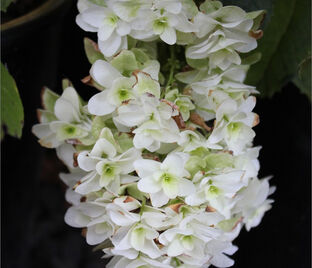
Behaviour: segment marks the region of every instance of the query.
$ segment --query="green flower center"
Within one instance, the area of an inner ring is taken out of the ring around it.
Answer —
[[[219,188],[215,186],[211,185],[208,190],[207,189],[206,196],[209,198],[214,198],[218,196],[221,192]]]
[[[183,247],[189,250],[192,250],[194,246],[193,243],[193,237],[190,235],[185,235],[187,236],[183,236],[181,240]]]
[[[66,133],[70,135],[75,133],[76,129],[75,127],[71,126],[66,126],[68,127],[64,127],[66,128],[64,129]]]
[[[116,25],[119,19],[118,16],[117,16],[113,14],[111,15],[106,18],[105,19],[105,23],[111,26],[112,26]]]
[[[157,19],[156,19],[153,24],[153,28],[155,32],[155,33],[160,34],[161,34],[168,25],[168,22],[166,17],[162,17]]]
[[[107,158],[109,156],[107,154],[103,152],[101,155],[101,158]]]
[[[118,96],[121,101],[124,101],[130,98],[130,95],[128,90],[123,88],[121,89],[119,89],[118,92]]]
[[[234,137],[238,137],[239,134],[241,129],[242,123],[238,122],[232,122],[234,123],[230,123],[227,127],[228,131],[232,136],[232,137],[236,138]]]
[[[163,183],[168,184],[172,183],[174,180],[175,182],[175,180],[174,176],[170,175],[172,174],[164,173],[161,177]]]
[[[114,167],[108,164],[105,164],[103,167],[103,175],[110,177],[114,175],[114,169],[115,171]]]

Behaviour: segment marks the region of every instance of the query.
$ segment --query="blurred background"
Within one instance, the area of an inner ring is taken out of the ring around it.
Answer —
[[[31,126],[37,123],[36,109],[40,107],[40,92],[44,85],[61,94],[61,78],[69,78],[82,96],[87,99],[96,92],[93,88],[84,85],[79,81],[88,74],[90,66],[84,53],[83,37],[87,36],[96,40],[94,35],[88,35],[75,24],[76,9],[75,1],[53,0],[53,4],[27,22],[20,22],[17,26],[5,24],[11,20],[41,6],[43,1],[29,1],[28,5],[20,5],[18,9],[9,7],[6,15],[2,13],[1,24],[1,60],[15,79],[24,108],[24,125],[22,138],[19,139],[6,135],[1,143],[1,264],[6,268],[104,268],[106,260],[101,259],[101,252],[92,252],[92,247],[87,245],[79,230],[68,226],[64,222],[64,215],[68,205],[64,199],[65,187],[58,177],[58,173],[65,170],[61,162],[56,158],[55,151],[42,148],[37,142],[37,138],[31,134]],[[274,175],[271,184],[277,186],[277,190],[272,197],[276,200],[271,210],[265,215],[261,224],[249,232],[242,230],[241,234],[234,242],[240,249],[234,254],[235,268],[270,268],[311,267],[311,99],[299,89],[305,88],[305,92],[309,94],[310,90],[309,84],[301,86],[299,79],[291,75],[292,61],[286,57],[293,56],[299,43],[289,35],[290,41],[288,47],[275,48],[279,52],[269,59],[263,58],[269,64],[260,67],[264,74],[258,81],[252,76],[256,69],[252,69],[249,79],[253,84],[258,84],[263,93],[259,98],[255,111],[260,115],[260,123],[255,129],[257,134],[254,144],[263,146],[260,155],[261,168],[259,177]],[[234,3],[248,10],[267,9],[268,13],[263,25],[265,34],[276,31],[277,36],[281,25],[269,26],[275,13],[286,23],[285,12],[274,13],[273,5],[288,5],[295,10],[308,8],[309,17],[311,9],[309,1],[297,0],[296,6],[291,6],[294,1],[265,0],[251,7],[247,1],[224,1],[224,5]],[[306,27],[291,30],[300,35],[299,50],[307,47],[311,52],[311,26],[308,18]],[[264,49],[265,38],[259,44],[260,49]],[[284,71],[282,75],[275,73],[276,69]],[[283,61],[284,65],[274,63]],[[275,78],[280,78],[276,83]]]

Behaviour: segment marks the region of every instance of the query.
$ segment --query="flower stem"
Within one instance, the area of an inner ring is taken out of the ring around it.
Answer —
[[[166,84],[166,89],[171,86],[171,85],[174,80],[174,72],[176,67],[175,64],[175,53],[174,46],[170,46],[170,61],[169,59],[170,63],[171,67],[170,66],[170,71],[168,80]]]
[[[168,61],[168,62],[170,65],[170,70],[168,79],[164,89],[161,96],[163,99],[170,88],[172,84],[174,81],[174,72],[176,68],[175,55],[175,48],[172,44],[172,46],[170,46],[170,57]]]

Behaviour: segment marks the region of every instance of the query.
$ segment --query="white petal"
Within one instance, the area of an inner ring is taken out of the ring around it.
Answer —
[[[60,120],[68,123],[80,121],[79,110],[75,109],[70,101],[67,100],[63,98],[59,98],[56,102],[54,107],[54,111],[57,118]]]
[[[122,37],[115,33],[112,33],[109,39],[105,40],[106,41],[100,40],[98,40],[98,43],[100,51],[107,57],[110,57],[117,53],[121,49],[122,41]]]
[[[141,251],[146,254],[151,258],[153,259],[157,258],[161,256],[161,252],[154,242],[153,240],[146,240],[143,249]]]
[[[99,29],[98,34],[98,36],[99,40],[106,41],[112,34],[115,28],[109,25],[104,25]]]
[[[107,154],[107,158],[112,158],[117,154],[116,149],[111,142],[110,142],[104,138],[102,138],[97,141],[92,150],[90,153],[91,156],[94,156],[102,158],[103,153]]]
[[[96,165],[98,162],[98,160],[96,159],[91,158],[87,155],[88,153],[89,152],[85,151],[80,153],[79,154],[77,158],[78,163],[79,167],[85,171],[89,172],[90,171],[94,170]]]
[[[42,138],[48,136],[52,134],[52,132],[50,128],[50,123],[44,123],[40,124],[37,124],[32,127],[32,133],[38,137],[38,138]]]
[[[116,106],[112,104],[109,103],[107,99],[108,91],[109,90],[105,90],[95,95],[89,100],[88,105],[88,109],[91,114],[98,115],[100,116],[112,113],[116,108]]]
[[[56,152],[59,159],[63,161],[64,164],[71,168],[74,168],[73,164],[74,160],[73,158],[74,154],[76,151],[74,147],[72,145],[68,144],[64,144],[56,148]]]
[[[93,7],[86,10],[82,13],[82,17],[84,21],[94,27],[99,28],[103,23],[107,13],[105,8],[97,6],[98,7]]]
[[[88,227],[86,236],[86,240],[89,245],[94,245],[98,244],[102,242],[106,239],[108,238],[108,233],[97,233],[96,230],[96,225],[90,227]]]
[[[139,176],[139,177],[143,178],[152,175],[152,174],[160,169],[160,163],[156,161],[152,160],[142,159],[134,161],[134,165],[135,169]]]
[[[153,144],[154,140],[152,137],[144,135],[145,134],[140,133],[136,133],[133,139],[133,143],[135,147],[136,148],[138,149],[147,148],[151,145]]]
[[[97,32],[97,28],[92,26],[83,20],[82,15],[80,14],[76,16],[76,21],[77,25],[83,29],[84,31],[91,32]]]
[[[129,34],[131,30],[131,28],[128,23],[123,21],[119,21],[118,26],[116,30],[117,32],[120,36],[124,36]]]
[[[99,177],[96,172],[92,172],[83,178],[84,182],[77,186],[77,187],[75,190],[76,192],[85,195],[83,194],[88,194],[88,193],[97,191],[101,189],[101,187],[99,184]]]
[[[168,203],[169,199],[164,193],[163,191],[160,191],[156,193],[151,193],[150,196],[151,198],[151,202],[154,207],[160,207]]]
[[[234,262],[234,261],[225,255],[223,254],[219,254],[217,255],[216,255],[210,260],[211,264],[217,267],[223,268],[233,266]]]
[[[179,177],[182,177],[184,173],[184,166],[188,158],[188,155],[183,153],[170,153],[163,162],[161,166],[162,169],[164,170],[168,170],[169,173],[176,175]]]
[[[70,226],[79,228],[84,227],[89,223],[90,219],[90,218],[84,215],[75,207],[71,207],[66,211],[65,218],[64,217],[65,221]]]
[[[174,29],[170,27],[166,27],[162,34],[160,36],[161,39],[165,42],[170,45],[172,45],[176,43],[176,33],[175,29]]]
[[[181,196],[186,196],[191,194],[195,192],[195,188],[194,184],[189,180],[184,178],[180,178],[182,179],[179,179],[179,191],[178,195]]]
[[[178,239],[174,239],[170,244],[168,248],[167,254],[169,255],[167,256],[173,256],[171,257],[181,255],[184,251],[185,250],[184,247],[183,247]]]
[[[152,178],[148,179],[149,178],[145,178],[140,180],[139,179],[138,185],[138,189],[143,192],[150,193],[155,193],[161,190],[161,185],[153,180]]]
[[[109,89],[112,85],[113,81],[121,76],[120,72],[116,69],[109,63],[103,60],[97,60],[92,66],[90,73],[91,77],[98,83],[103,86]]]

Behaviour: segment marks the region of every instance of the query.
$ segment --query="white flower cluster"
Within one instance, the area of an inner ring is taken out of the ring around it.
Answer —
[[[275,190],[268,183],[269,177],[261,180],[257,178],[259,167],[258,156],[260,147],[251,147],[255,133],[252,128],[259,123],[258,115],[252,112],[256,99],[250,94],[257,93],[254,87],[243,84],[251,60],[247,58],[242,59],[240,54],[254,49],[261,32],[258,28],[264,11],[247,13],[235,6],[223,6],[219,1],[207,0],[198,7],[192,0],[79,0],[78,7],[80,13],[77,17],[77,24],[87,31],[98,32],[98,45],[88,40],[87,54],[92,66],[87,82],[101,90],[85,103],[79,96],[69,81],[64,81],[64,90],[61,96],[46,88],[42,94],[44,110],[39,110],[39,123],[32,128],[42,146],[56,149],[58,157],[66,164],[70,173],[59,175],[68,188],[65,199],[73,205],[66,212],[65,221],[73,227],[84,228],[87,243],[103,251],[107,257],[113,256],[107,267],[123,268],[162,267],[230,267],[234,262],[228,257],[238,249],[232,243],[244,225],[247,230],[259,224],[265,212],[271,208],[272,200],[266,198]],[[185,56],[188,67],[187,71],[176,73],[176,60],[169,60],[170,72],[162,73],[161,64],[157,60],[157,46],[159,38],[170,45],[177,43],[186,46]]]

